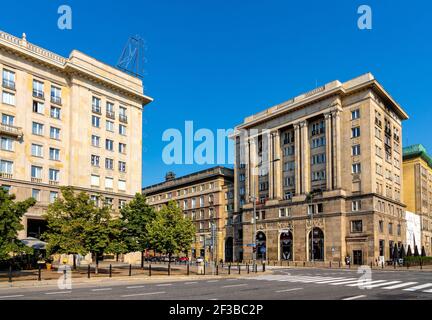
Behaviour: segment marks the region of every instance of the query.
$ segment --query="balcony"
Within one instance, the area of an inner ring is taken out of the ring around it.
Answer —
[[[3,83],[2,81],[3,88],[4,88],[15,91],[16,90],[15,86],[15,82],[10,80],[3,79]]]
[[[106,117],[111,119],[115,119],[115,112],[107,110],[106,113]]]
[[[31,182],[38,183],[42,183],[42,179],[41,178],[31,177]]]
[[[49,184],[54,186],[58,186],[59,185],[59,181],[53,180],[49,180]]]
[[[124,123],[128,123],[128,119],[126,115],[120,114],[119,117],[119,121]]]
[[[92,105],[92,112],[98,114],[102,114],[101,109],[101,107],[100,106]]]
[[[1,134],[11,136],[16,138],[21,139],[23,135],[22,128],[21,128],[6,124],[0,124],[0,132]]]
[[[58,105],[62,106],[60,105],[62,105],[62,101],[61,97],[55,96],[51,96],[51,103]]]
[[[33,97],[41,99],[44,99],[44,92],[39,90],[33,89]]]
[[[0,177],[2,178],[11,179],[13,178],[13,174],[12,173],[0,172]]]

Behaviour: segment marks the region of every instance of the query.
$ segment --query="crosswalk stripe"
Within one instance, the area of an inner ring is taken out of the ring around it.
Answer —
[[[368,289],[369,289],[383,286],[395,284],[402,282],[400,281],[392,281],[388,282],[381,283],[370,285],[365,286],[367,290]]]
[[[320,282],[316,282],[319,284],[328,284],[344,281],[354,280],[358,278],[349,278],[341,277],[339,278],[335,278],[331,280],[322,281]]]
[[[414,291],[419,290],[430,287],[432,286],[432,283],[428,283],[426,284],[420,285],[413,287],[404,289],[402,290],[409,291]]]
[[[407,283],[403,283],[387,287],[382,288],[384,289],[391,290],[393,289],[396,289],[404,287],[411,285],[417,284],[417,282],[405,282]]]
[[[330,283],[330,285],[345,285],[349,284],[358,283],[361,281],[359,278],[357,278],[354,280],[340,282]]]
[[[377,280],[373,281],[359,281],[356,283],[352,284],[348,284],[347,286],[352,287],[357,286],[361,286],[365,287],[372,284],[377,283],[385,282],[387,280]]]
[[[425,293],[432,293],[432,289],[429,289],[427,290],[422,291]]]

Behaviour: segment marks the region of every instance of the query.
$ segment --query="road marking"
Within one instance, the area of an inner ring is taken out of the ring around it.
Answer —
[[[358,278],[354,280],[340,282],[330,283],[330,285],[343,285],[356,283],[360,283],[362,280]]]
[[[0,299],[15,298],[19,297],[23,297],[25,295],[12,295],[10,296],[0,296]]]
[[[236,281],[239,279],[233,278],[229,279],[226,279],[226,281]]]
[[[430,290],[425,290],[422,292],[427,293],[432,293],[432,289],[428,289]]]
[[[218,300],[218,298],[210,298],[212,299],[207,299],[210,300]]]
[[[404,287],[411,285],[417,284],[417,282],[405,282],[407,283],[403,283],[387,287],[382,288],[384,289],[391,290],[393,289],[396,289]]]
[[[402,290],[409,291],[414,291],[422,289],[429,287],[431,287],[432,285],[432,283],[429,283],[425,284],[409,288],[405,289]]]
[[[357,286],[361,287],[365,287],[370,285],[372,284],[386,282],[386,280],[377,280],[373,281],[359,281],[356,283],[352,284],[348,284],[347,286],[352,287]]]
[[[355,296],[347,298],[341,299],[344,300],[353,300],[363,298],[367,296],[365,295],[358,295],[360,296]]]
[[[135,294],[123,295],[120,297],[128,297],[139,296],[154,295],[160,294],[164,294],[167,292],[151,292],[149,293],[141,293]]]
[[[329,280],[317,282],[317,284],[324,284],[340,282],[344,281],[348,281],[358,279],[356,278],[352,278],[338,277],[340,278],[335,278],[331,280]]]
[[[389,282],[380,283],[376,284],[370,285],[365,286],[366,289],[376,288],[377,287],[386,286],[399,283],[402,281],[391,281]]]
[[[173,284],[159,284],[155,286],[161,287],[164,286],[170,286]]]
[[[222,286],[222,288],[238,287],[242,286],[246,286],[249,284],[238,284],[234,285],[230,285]]]
[[[288,289],[280,290],[274,291],[278,293],[287,292],[301,290],[304,288],[291,288],[293,289]]]
[[[206,282],[211,283],[212,283],[220,281],[218,280],[210,280]]]
[[[185,282],[185,284],[195,284],[199,282],[194,281],[196,282]]]
[[[143,285],[139,285],[137,286],[131,286],[125,287],[128,289],[134,289],[146,287]]]
[[[96,289],[92,289],[91,291],[109,291],[113,289],[111,288],[100,288]]]
[[[64,294],[68,294],[72,292],[70,291],[63,291],[61,292],[49,292],[44,294],[49,295]]]

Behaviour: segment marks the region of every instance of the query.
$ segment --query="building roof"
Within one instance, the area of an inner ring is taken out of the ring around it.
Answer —
[[[419,157],[425,161],[431,169],[432,167],[432,158],[427,152],[425,148],[422,144],[417,144],[409,146],[403,148],[403,160],[406,160]]]
[[[142,188],[142,193],[147,194],[153,194],[181,187],[181,186],[193,184],[199,181],[208,180],[215,177],[219,176],[223,176],[229,179],[229,180],[233,180],[234,175],[234,171],[233,169],[221,166],[217,166],[211,168],[195,172],[187,175],[172,179],[156,184],[152,185]]]

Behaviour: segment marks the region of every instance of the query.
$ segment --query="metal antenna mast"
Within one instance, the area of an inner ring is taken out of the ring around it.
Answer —
[[[145,44],[143,39],[138,35],[129,37],[127,42],[117,63],[117,67],[123,71],[141,79],[143,79],[144,75],[144,63],[146,62],[144,54],[145,48]]]

